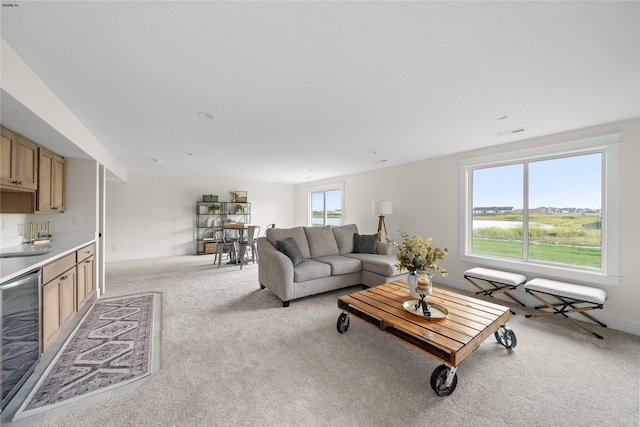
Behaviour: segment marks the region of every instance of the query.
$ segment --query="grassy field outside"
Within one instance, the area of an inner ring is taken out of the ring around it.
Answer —
[[[572,265],[601,268],[601,220],[599,214],[557,214],[535,213],[529,216],[529,223],[540,224],[540,226],[530,225],[528,234],[529,244],[529,259]],[[520,226],[507,228],[497,227],[475,228],[473,234],[473,252],[500,256],[522,258],[522,238],[523,228]],[[514,214],[499,214],[497,215],[474,215],[473,220],[506,221],[522,221],[522,215]]]

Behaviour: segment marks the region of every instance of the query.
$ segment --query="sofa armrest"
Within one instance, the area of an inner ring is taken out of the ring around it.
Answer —
[[[293,265],[292,260],[274,247],[266,237],[260,237],[257,241],[259,263],[258,264],[259,281],[261,285],[267,288],[276,295],[284,302],[294,299],[293,272]]]

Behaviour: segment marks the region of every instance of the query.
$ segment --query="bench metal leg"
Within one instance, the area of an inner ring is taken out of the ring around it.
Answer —
[[[507,285],[489,280],[484,279],[474,278],[465,275],[464,278],[480,290],[475,294],[478,295],[487,296],[493,299],[497,303],[501,305],[507,306],[499,300],[494,298],[493,294],[504,294],[512,300],[525,308],[525,304],[509,293],[509,291],[517,289],[517,286]],[[472,279],[481,280],[490,284],[495,288],[493,289],[485,289]],[[511,314],[516,315],[515,311],[510,309]]]
[[[558,314],[563,316],[587,332],[595,336],[599,339],[603,339],[603,337],[588,327],[579,322],[573,318],[567,315],[567,313],[579,313],[603,327],[607,327],[607,325],[599,321],[585,312],[595,309],[601,309],[603,305],[573,299],[560,297],[555,295],[547,294],[561,301],[560,303],[552,303],[545,300],[534,292],[538,292],[540,291],[525,290],[544,305],[535,307],[536,310],[549,309],[553,311],[540,312],[526,315],[527,318],[555,315]],[[591,304],[591,306],[583,307],[576,307],[575,304]]]

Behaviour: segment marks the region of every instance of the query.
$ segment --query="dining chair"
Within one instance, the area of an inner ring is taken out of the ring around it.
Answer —
[[[266,237],[267,230],[270,228],[275,228],[275,223],[270,223],[272,224],[268,224],[265,230],[263,237]]]
[[[251,248],[251,256],[253,264],[259,262],[258,258],[257,245],[257,239],[259,235],[261,227],[256,225],[249,225],[247,228],[247,235],[246,240],[242,240],[237,242],[237,247],[238,261],[242,270],[243,263],[247,250]]]
[[[216,246],[216,253],[215,253],[213,265],[215,265],[217,260],[218,268],[220,268],[223,255],[225,251],[230,259],[237,259],[234,242],[226,237],[224,227],[217,227],[213,229]]]

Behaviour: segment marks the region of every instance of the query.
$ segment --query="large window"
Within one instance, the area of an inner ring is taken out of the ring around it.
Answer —
[[[520,152],[462,161],[461,166],[464,200],[461,246],[461,259],[467,261],[565,277],[574,277],[580,273],[582,279],[595,281],[594,276],[609,276],[615,281],[618,264],[617,243],[618,239],[617,220],[618,182],[617,171],[619,134]]]
[[[312,226],[323,226],[327,225],[334,226],[338,226],[343,224],[343,190],[341,186],[339,187],[333,187],[325,189],[314,189],[309,192],[310,210],[309,224]]]

